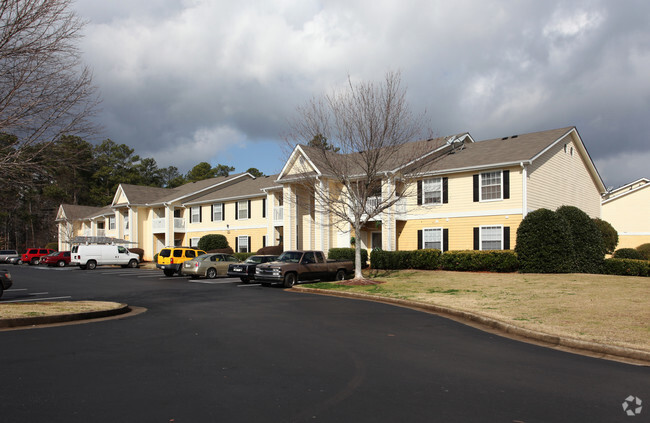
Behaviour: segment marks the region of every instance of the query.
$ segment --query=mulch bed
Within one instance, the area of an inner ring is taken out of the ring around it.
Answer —
[[[375,285],[386,283],[383,281],[378,281],[367,279],[353,279],[351,280],[347,280],[338,282],[337,284],[342,285],[354,286]]]

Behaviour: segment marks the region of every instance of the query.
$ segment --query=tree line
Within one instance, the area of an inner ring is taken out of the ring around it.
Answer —
[[[59,138],[48,147],[31,153],[33,165],[29,172],[5,175],[4,182],[0,188],[0,242],[1,248],[13,248],[22,249],[34,246],[42,246],[57,239],[55,219],[59,204],[69,204],[104,207],[110,204],[120,183],[155,187],[174,188],[183,184],[220,176],[227,176],[236,169],[231,166],[220,164],[213,166],[203,161],[182,175],[176,166],[158,167],[154,158],[143,158],[136,154],[133,148],[107,139],[96,146],[77,136],[66,135]],[[13,148],[15,136],[0,133],[0,154],[5,154],[4,150]],[[257,169],[252,167],[246,171],[257,177],[264,174]]]

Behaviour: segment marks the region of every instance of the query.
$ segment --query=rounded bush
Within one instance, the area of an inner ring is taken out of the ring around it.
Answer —
[[[644,257],[642,253],[633,248],[623,248],[615,251],[613,255],[613,258],[621,259],[625,259],[644,260]]]
[[[275,246],[268,246],[260,248],[256,253],[256,254],[261,255],[274,255],[279,256],[283,251],[283,246],[281,245],[277,245]]]
[[[198,248],[205,251],[229,248],[229,244],[226,237],[221,234],[211,234],[202,236],[198,243]]]
[[[650,243],[646,243],[636,247],[636,250],[642,254],[645,260],[650,260]]]
[[[563,206],[557,209],[556,213],[564,218],[568,223],[572,239],[574,256],[574,271],[584,273],[598,273],[605,257],[605,248],[601,232],[593,221],[585,212],[574,206]]]
[[[574,270],[574,258],[572,241],[568,223],[562,216],[548,209],[538,209],[528,214],[518,227],[515,251],[518,258],[520,272],[527,273],[567,273]]]
[[[604,220],[598,218],[594,218],[593,220],[600,232],[602,237],[605,250],[607,254],[611,254],[614,252],[619,241],[618,237],[618,233],[614,227],[608,222]]]

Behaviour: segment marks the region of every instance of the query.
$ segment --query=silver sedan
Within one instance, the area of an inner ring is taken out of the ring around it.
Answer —
[[[181,268],[181,274],[186,275],[200,277],[205,277],[211,279],[220,276],[226,276],[228,271],[229,264],[241,262],[232,255],[223,253],[208,253],[184,262]]]

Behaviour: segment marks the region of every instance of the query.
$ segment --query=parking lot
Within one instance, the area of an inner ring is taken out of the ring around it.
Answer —
[[[367,422],[388,421],[578,421],[605,422],[628,421],[621,404],[629,395],[650,399],[650,369],[575,355],[506,339],[430,314],[377,303],[304,294],[222,278],[211,280],[163,276],[159,270],[110,268],[83,271],[76,268],[45,268],[19,266],[9,267],[15,284],[2,301],[45,301],[49,299],[113,301],[146,308],[146,312],[130,317],[77,325],[7,331],[0,331],[0,372],[7,383],[0,406],[2,421],[97,422],[130,421],[232,421],[344,421]]]

